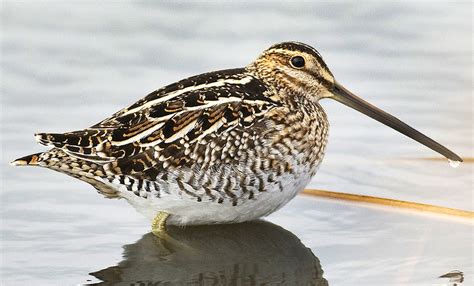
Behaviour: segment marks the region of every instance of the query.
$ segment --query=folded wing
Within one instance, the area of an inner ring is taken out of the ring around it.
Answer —
[[[87,129],[61,134],[40,133],[35,136],[41,144],[61,148],[70,155],[103,164],[105,169],[111,172],[128,174],[141,173],[161,162],[178,165],[186,163],[187,153],[191,152],[192,146],[207,136],[220,134],[237,126],[249,128],[278,104],[266,96],[266,88],[261,82],[245,73],[243,69],[237,69],[204,74],[184,80],[155,91],[133,105],[118,112],[112,116]]]

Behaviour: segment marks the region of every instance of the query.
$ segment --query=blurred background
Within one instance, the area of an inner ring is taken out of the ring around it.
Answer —
[[[302,41],[318,49],[338,81],[356,94],[406,122],[466,158],[466,162],[454,170],[436,153],[357,112],[330,100],[321,101],[331,123],[329,143],[324,163],[308,187],[339,192],[355,193],[431,204],[473,211],[474,151],[472,79],[472,5],[471,1],[441,2],[420,1],[286,2],[275,3],[263,1],[176,3],[106,1],[102,2],[1,2],[1,172],[0,279],[6,283],[62,285],[84,283],[91,278],[87,274],[117,263],[122,259],[122,245],[135,242],[148,231],[149,224],[123,200],[104,200],[91,186],[45,169],[9,167],[8,162],[18,157],[44,150],[33,139],[34,132],[64,132],[87,127],[160,87],[183,78],[208,71],[245,66],[272,44],[290,40]],[[294,233],[319,259],[330,285],[352,285],[359,282],[368,285],[433,285],[439,275],[461,267],[472,284],[473,224],[444,219],[305,197],[298,197],[282,210],[270,216],[269,220]]]

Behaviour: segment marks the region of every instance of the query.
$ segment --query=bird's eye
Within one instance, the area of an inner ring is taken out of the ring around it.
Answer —
[[[299,56],[294,56],[296,57],[291,58],[291,65],[295,68],[303,68],[305,64],[305,61],[303,57]]]

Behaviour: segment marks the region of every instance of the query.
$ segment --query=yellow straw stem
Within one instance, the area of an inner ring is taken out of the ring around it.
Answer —
[[[306,189],[301,193],[314,196],[346,201],[359,202],[402,208],[434,213],[467,218],[474,218],[474,212],[445,207],[419,203],[398,200],[385,198],[362,195],[345,193],[328,191],[324,190],[310,189]]]
[[[403,158],[397,158],[397,160],[414,160],[433,161],[439,161],[446,162],[447,160],[446,158],[442,157],[407,157]],[[474,158],[472,157],[462,157],[463,161],[463,163],[467,163],[470,164],[474,163]]]

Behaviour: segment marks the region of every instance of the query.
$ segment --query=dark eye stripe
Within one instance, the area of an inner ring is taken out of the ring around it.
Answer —
[[[294,56],[296,57],[291,58],[291,65],[295,68],[303,68],[305,64],[305,61],[303,57],[299,56]]]

